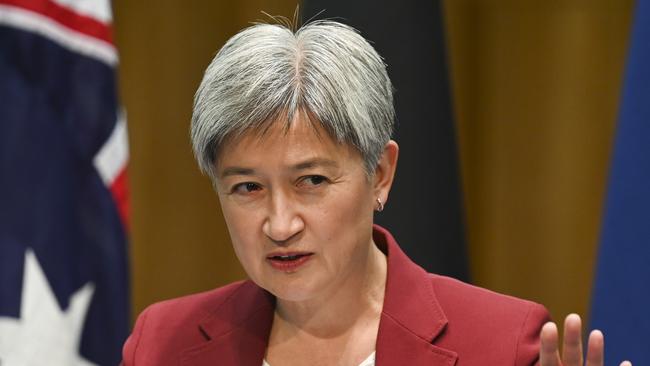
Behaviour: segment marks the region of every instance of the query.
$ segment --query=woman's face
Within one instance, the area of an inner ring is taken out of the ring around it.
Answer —
[[[337,144],[323,129],[313,127],[299,115],[288,130],[283,129],[282,123],[275,123],[264,136],[252,133],[223,145],[217,164],[217,189],[224,215],[236,254],[250,278],[257,284],[281,299],[289,301],[302,301],[327,296],[350,281],[363,278],[372,247],[372,222],[376,198],[382,193],[372,179],[367,179],[361,155],[350,146]]]

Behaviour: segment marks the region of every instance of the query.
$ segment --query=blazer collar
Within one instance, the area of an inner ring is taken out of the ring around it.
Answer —
[[[433,343],[446,327],[447,319],[435,296],[430,276],[420,267],[413,263],[402,251],[390,233],[376,224],[373,231],[374,242],[387,254],[388,270],[385,295],[376,346],[376,366],[382,366],[404,364],[416,366],[421,365],[454,365],[457,359],[456,353],[437,346]],[[200,322],[199,327],[207,341],[184,352],[180,364],[201,366],[214,365],[216,360],[223,365],[243,365],[260,366],[264,357],[272,324],[275,301],[273,296],[250,281],[246,281],[237,289],[219,306]]]
[[[243,365],[260,366],[264,357],[272,323],[275,304],[275,298],[269,293],[250,281],[246,281],[199,323],[199,329],[207,341],[185,351],[181,357],[181,365],[203,366],[224,365]]]
[[[388,260],[387,278],[385,295],[376,348],[376,366],[404,364],[409,365],[455,365],[458,355],[452,351],[436,346],[434,342],[443,332],[447,324],[447,319],[435,295],[431,278],[429,274],[410,260],[401,249],[391,234],[380,226],[374,225],[373,238],[377,246],[386,253]]]

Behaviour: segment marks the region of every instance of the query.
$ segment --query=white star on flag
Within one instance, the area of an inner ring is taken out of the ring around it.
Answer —
[[[71,296],[68,309],[64,311],[60,308],[46,277],[38,262],[36,257],[32,250],[28,249],[25,255],[25,260],[20,313],[20,318],[0,317],[0,366],[39,366],[44,365],[59,366],[94,365],[79,355],[80,339],[86,313],[94,292],[94,285],[90,282],[86,284]]]

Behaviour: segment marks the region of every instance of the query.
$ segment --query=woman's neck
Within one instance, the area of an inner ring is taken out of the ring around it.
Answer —
[[[354,331],[354,327],[364,327],[371,323],[378,323],[383,304],[387,272],[387,264],[386,257],[373,243],[370,247],[366,263],[360,265],[358,269],[343,285],[333,289],[319,297],[300,302],[277,300],[272,335],[284,338],[288,336],[312,337],[318,339],[326,339],[339,337]]]

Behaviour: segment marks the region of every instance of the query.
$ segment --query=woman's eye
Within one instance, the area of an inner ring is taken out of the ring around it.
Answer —
[[[328,179],[323,176],[317,175],[311,175],[313,176],[308,176],[303,179],[303,183],[313,186],[317,186],[327,181],[327,180]]]
[[[258,184],[250,182],[244,182],[246,183],[241,183],[234,186],[232,190],[233,193],[247,194],[256,191],[260,190],[261,188]]]

